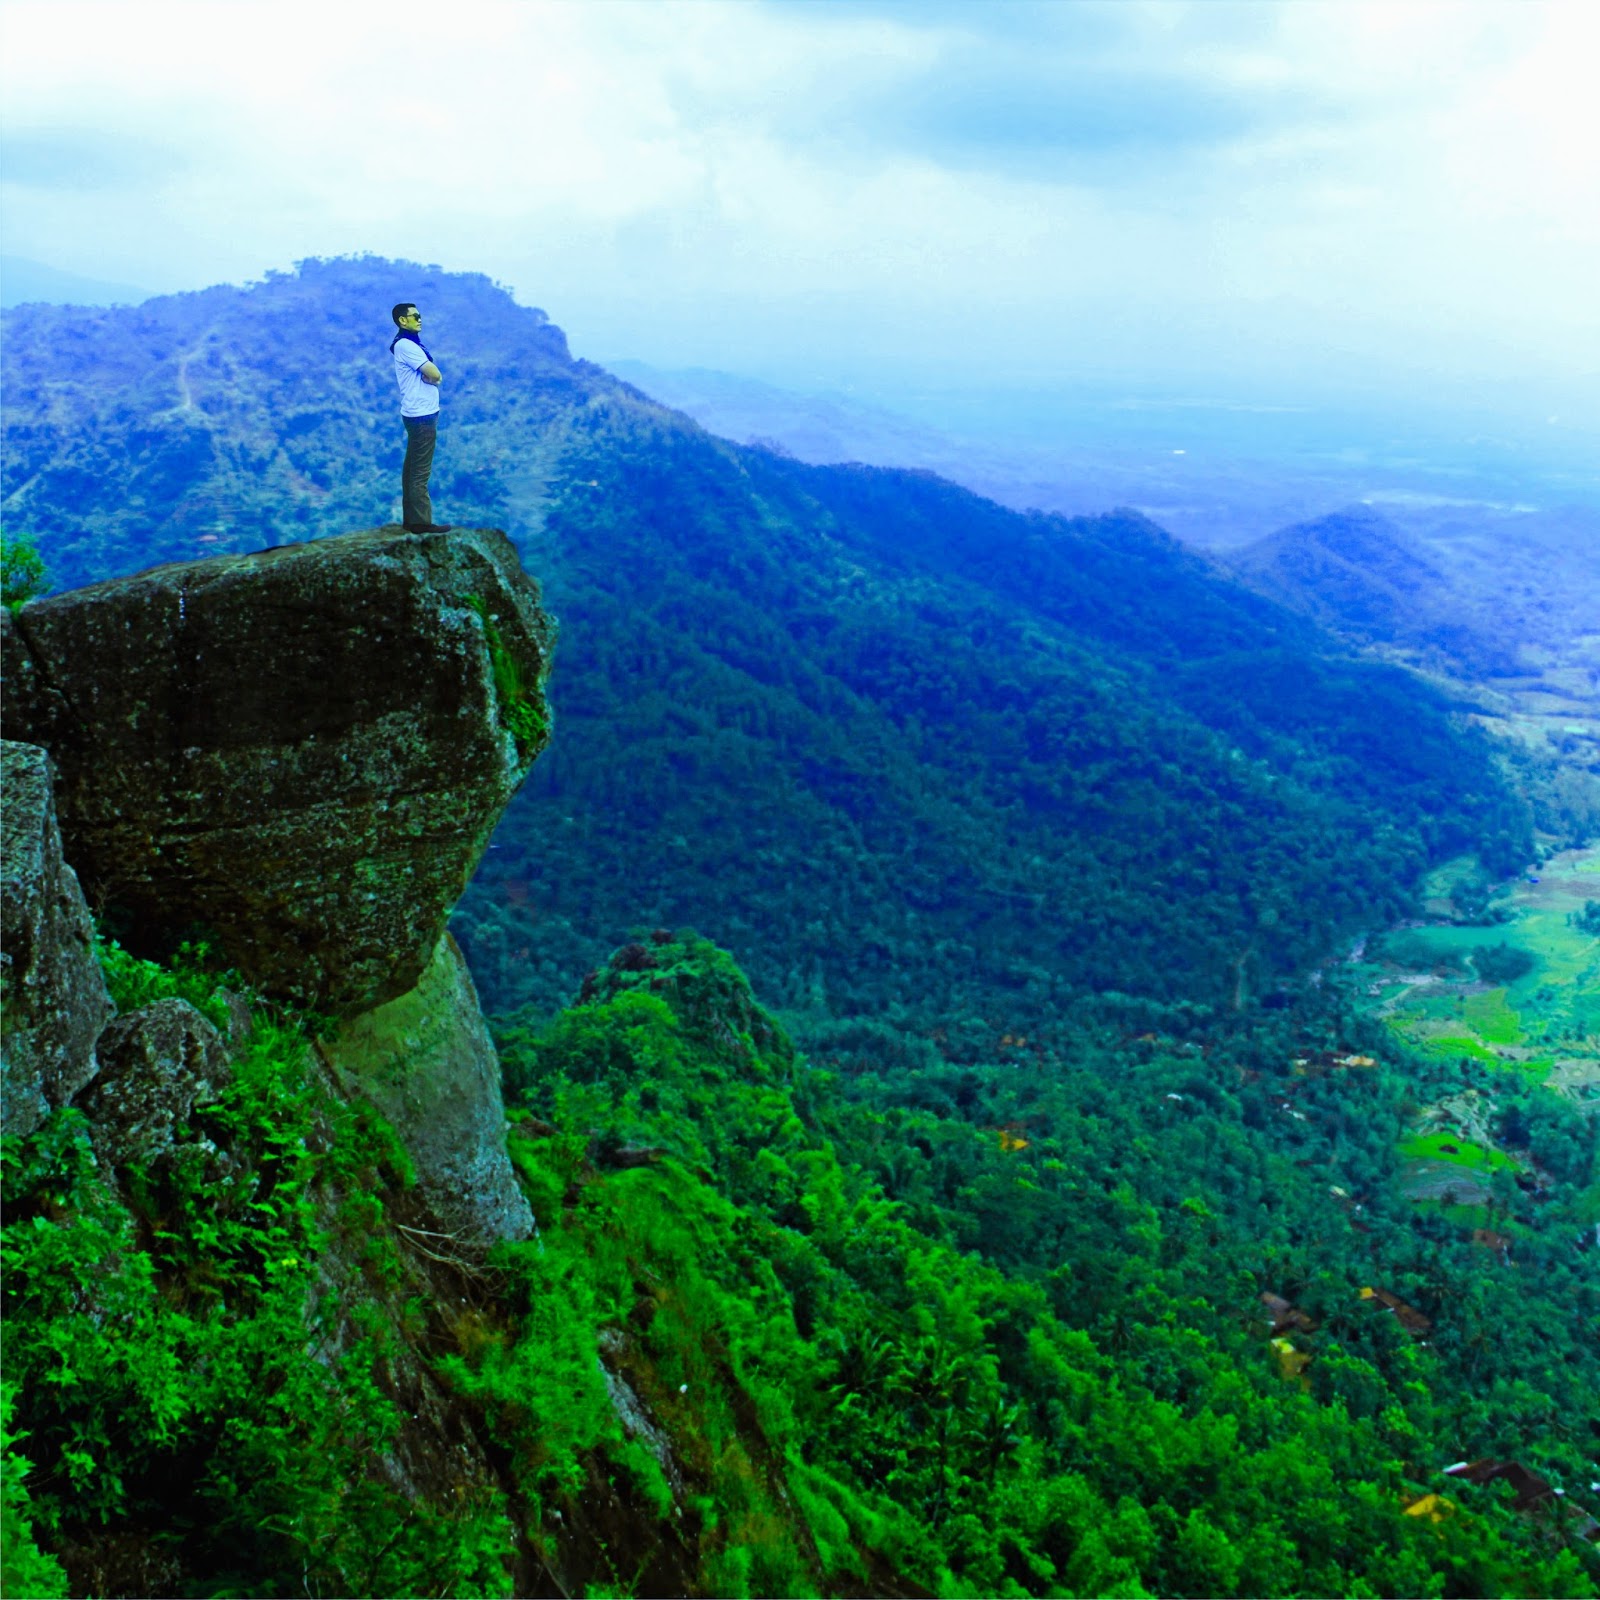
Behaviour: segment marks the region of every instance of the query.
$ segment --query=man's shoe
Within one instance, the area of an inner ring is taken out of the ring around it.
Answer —
[[[451,531],[452,525],[444,524],[423,523],[425,524],[404,524],[407,531],[413,533],[439,533]]]

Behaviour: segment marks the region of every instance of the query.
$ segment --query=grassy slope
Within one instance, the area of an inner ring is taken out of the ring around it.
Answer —
[[[542,1233],[485,1261],[443,1245],[408,1205],[405,1158],[370,1109],[328,1102],[307,1079],[304,1038],[260,1018],[249,1071],[177,1141],[178,1157],[112,1196],[71,1112],[6,1152],[8,1378],[19,1379],[17,1505],[81,1592],[424,1593],[999,1594],[1594,1593],[1581,1562],[1492,1496],[1455,1491],[1457,1513],[1443,1533],[1403,1514],[1484,1420],[1458,1412],[1459,1331],[1487,1302],[1449,1256],[1405,1265],[1406,1237],[1379,1202],[1364,1225],[1324,1200],[1325,1174],[1249,1132],[1253,1099],[1230,1063],[1158,1041],[1123,1063],[1127,1084],[1059,1061],[1036,1076],[1061,1101],[1025,1142],[997,1140],[982,1107],[968,1121],[890,1105],[807,1069],[726,955],[701,941],[660,939],[622,950],[550,1028],[502,1035],[507,1071],[521,1097],[511,1148]],[[1296,1336],[1300,1382],[1283,1383],[1256,1293],[1266,1283],[1308,1305],[1316,1326]],[[1373,1268],[1440,1319],[1436,1350],[1420,1346],[1360,1297]],[[1529,1406],[1527,1329],[1499,1355],[1507,1386],[1492,1415]],[[131,1005],[173,987],[164,975],[118,959],[118,998]],[[1343,1076],[1364,1117],[1382,1114],[1389,1089],[1368,1070]],[[210,987],[192,972],[179,987],[204,1006]],[[301,1321],[316,1284],[315,1348]],[[172,1228],[177,1210],[211,1226]]]

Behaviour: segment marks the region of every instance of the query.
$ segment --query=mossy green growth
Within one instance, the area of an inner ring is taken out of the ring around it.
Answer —
[[[466,603],[482,622],[502,718],[513,737],[520,754],[525,757],[538,751],[547,742],[549,730],[548,714],[540,682],[530,686],[524,683],[521,665],[506,648],[485,601],[472,595]]]
[[[213,960],[211,948],[205,941],[185,941],[166,964],[133,956],[112,938],[97,930],[96,951],[110,994],[119,1014],[137,1010],[163,999],[184,999],[220,1030],[227,1031],[230,1022],[227,993],[248,997],[248,987],[236,972],[219,970]]]

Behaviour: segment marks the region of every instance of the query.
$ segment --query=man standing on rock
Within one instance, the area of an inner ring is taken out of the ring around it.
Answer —
[[[404,527],[411,532],[448,532],[449,525],[434,524],[428,486],[437,435],[441,374],[420,338],[421,315],[414,303],[404,302],[392,307],[392,317],[399,331],[390,346],[401,396],[401,415],[407,434],[407,446],[402,473]]]

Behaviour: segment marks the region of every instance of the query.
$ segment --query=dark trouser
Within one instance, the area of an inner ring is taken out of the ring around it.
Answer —
[[[424,417],[403,417],[408,440],[402,471],[403,505],[402,522],[408,526],[419,526],[433,523],[428,484],[437,436],[437,414]]]

